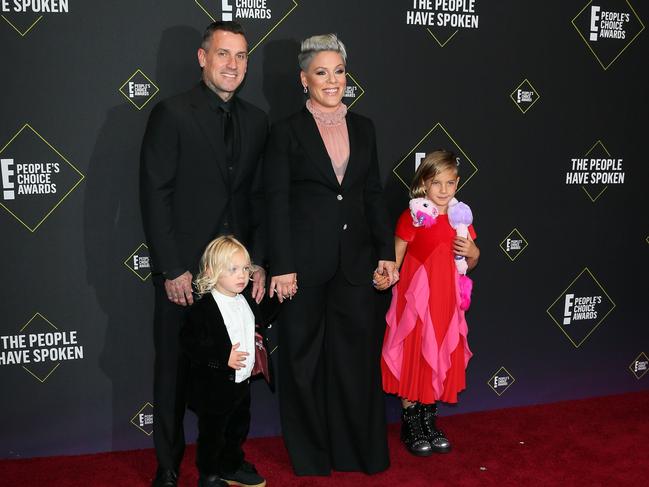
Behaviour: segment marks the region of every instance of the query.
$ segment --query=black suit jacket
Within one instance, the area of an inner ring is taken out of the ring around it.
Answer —
[[[190,377],[187,398],[189,406],[197,412],[204,410],[218,412],[221,408],[226,409],[230,406],[233,398],[231,391],[234,386],[235,370],[227,366],[232,346],[223,317],[213,296],[208,292],[195,302],[190,308],[180,334],[180,343],[191,364]],[[261,304],[257,304],[248,293],[243,293],[255,317],[258,332],[264,337],[268,354],[268,346],[265,336],[265,329],[278,313],[280,305],[276,299],[264,299]],[[273,388],[271,369],[271,388]],[[273,367],[269,358],[269,366]]]
[[[339,184],[313,116],[306,108],[273,126],[264,157],[264,182],[267,206],[269,253],[271,276],[297,272],[299,285],[320,285],[332,277],[340,267],[351,284],[369,284],[378,260],[394,260],[394,248],[393,233],[385,207],[377,157],[374,127],[370,119],[349,111],[346,117],[350,144],[350,156],[343,182]]]
[[[208,103],[207,89],[202,83],[193,89],[158,103],[151,113],[141,148],[140,197],[145,232],[152,259],[153,271],[173,279],[187,270],[195,274],[202,251],[209,241],[216,237],[221,223],[226,215],[228,202],[232,205],[232,215],[229,219],[231,232],[245,244],[255,261],[261,263],[264,258],[265,245],[263,234],[263,191],[261,187],[261,157],[267,137],[268,125],[266,113],[241,99],[236,99],[240,139],[239,158],[230,177],[226,164],[224,142],[219,136],[218,121]],[[232,184],[226,184],[231,176]]]

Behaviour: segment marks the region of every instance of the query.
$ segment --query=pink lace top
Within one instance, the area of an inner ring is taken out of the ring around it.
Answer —
[[[350,151],[348,131],[345,118],[347,111],[347,107],[342,102],[334,112],[322,112],[311,100],[307,100],[306,105],[307,108],[314,118],[332,164],[336,176],[339,183],[341,184],[348,164]]]

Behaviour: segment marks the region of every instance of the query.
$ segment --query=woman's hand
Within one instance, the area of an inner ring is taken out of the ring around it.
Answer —
[[[269,296],[272,298],[276,293],[281,304],[285,298],[291,299],[297,292],[297,273],[291,273],[272,277],[271,279]]]
[[[377,265],[376,272],[381,275],[389,277],[389,282],[388,286],[394,285],[399,279],[399,274],[396,262],[392,261],[380,260]]]
[[[372,282],[374,286],[378,291],[382,291],[387,289],[390,285],[390,279],[388,275],[379,274],[377,270],[374,270]]]

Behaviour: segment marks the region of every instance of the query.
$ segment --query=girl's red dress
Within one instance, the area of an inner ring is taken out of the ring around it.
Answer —
[[[465,388],[465,372],[467,364],[472,355],[467,342],[468,330],[463,311],[459,308],[458,274],[451,245],[457,233],[450,225],[446,214],[438,216],[435,224],[428,228],[413,226],[410,213],[407,209],[399,218],[395,234],[409,244],[400,271],[400,279],[393,289],[392,303],[386,317],[387,325],[383,347],[381,365],[384,390],[409,400],[428,404],[439,400],[450,403],[457,403],[457,394]],[[473,227],[469,225],[469,232],[472,238],[477,238]]]

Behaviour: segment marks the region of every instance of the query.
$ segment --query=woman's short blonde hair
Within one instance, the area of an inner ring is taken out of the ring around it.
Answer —
[[[454,170],[457,176],[459,160],[453,152],[445,150],[437,150],[427,154],[420,164],[413,178],[409,192],[410,198],[418,198],[426,196],[425,181],[435,177],[444,171],[450,169]]]
[[[298,58],[299,65],[302,71],[307,71],[314,57],[320,52],[327,51],[331,51],[339,53],[341,56],[345,65],[347,61],[347,54],[345,46],[342,41],[338,38],[336,34],[330,33],[329,34],[317,35],[312,36],[303,40],[301,44],[301,49]]]
[[[232,260],[233,255],[237,252],[242,252],[249,264],[250,262],[250,257],[248,252],[244,245],[234,237],[230,235],[216,238],[208,244],[201,258],[199,266],[199,272],[194,282],[198,294],[204,294],[210,291],[215,287],[219,277],[230,265]]]

